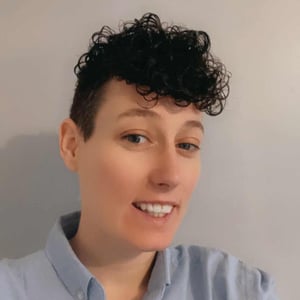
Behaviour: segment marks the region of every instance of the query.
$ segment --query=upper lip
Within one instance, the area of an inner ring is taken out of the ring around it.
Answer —
[[[132,202],[134,203],[138,203],[153,204],[165,205],[178,206],[178,203],[174,201],[162,200],[140,200]]]

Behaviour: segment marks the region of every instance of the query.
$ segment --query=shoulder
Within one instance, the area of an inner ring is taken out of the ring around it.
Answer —
[[[273,278],[267,273],[257,268],[251,267],[236,257],[225,252],[214,248],[202,247],[194,245],[188,246],[179,246],[170,248],[171,254],[171,258],[173,265],[177,265],[179,269],[186,269],[192,278],[190,278],[191,281],[199,285],[199,280],[204,281],[215,291],[228,295],[233,295],[238,294],[239,298],[248,299],[271,300],[276,300],[274,282]]]
[[[44,251],[41,250],[21,258],[13,259],[7,259],[7,258],[0,260],[0,276],[6,276],[10,275],[16,279],[24,279],[24,276],[33,272],[44,266],[47,264],[47,260]]]
[[[21,258],[15,259],[4,259],[0,260],[0,299],[2,297],[9,300],[12,299],[26,299],[26,290],[29,282],[34,280],[43,276],[43,272],[45,272],[48,266],[47,260],[43,251],[39,251]]]

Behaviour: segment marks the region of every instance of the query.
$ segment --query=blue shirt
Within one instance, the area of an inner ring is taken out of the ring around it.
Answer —
[[[156,258],[149,282],[147,291],[142,300],[190,300],[194,299],[209,300],[276,300],[273,281],[269,275],[259,269],[251,268],[236,258],[219,250],[195,246],[178,246],[168,248],[157,253]],[[105,293],[102,286],[79,260],[73,251],[68,241],[76,232],[79,224],[80,212],[76,212],[62,217],[54,226],[49,234],[45,249],[19,259],[5,259],[0,262],[0,300],[69,300],[73,299],[82,300],[105,300]]]

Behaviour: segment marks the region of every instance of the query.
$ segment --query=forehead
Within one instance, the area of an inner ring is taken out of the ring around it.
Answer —
[[[112,79],[106,84],[102,94],[101,95],[101,105],[98,114],[100,118],[108,115],[116,120],[119,119],[120,114],[126,115],[127,110],[128,111],[127,115],[130,116],[138,115],[144,117],[153,116],[155,120],[155,113],[157,113],[163,117],[167,117],[171,115],[181,118],[185,118],[186,117],[201,120],[203,113],[197,109],[193,104],[186,107],[181,107],[175,104],[173,98],[169,97],[160,97],[158,101],[155,100],[150,102],[144,99],[144,97],[137,92],[135,85],[130,85],[123,81]]]

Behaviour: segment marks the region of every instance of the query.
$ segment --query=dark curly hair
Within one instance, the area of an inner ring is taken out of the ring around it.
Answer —
[[[150,101],[155,105],[161,96],[171,96],[177,106],[187,106],[192,103],[200,110],[210,115],[217,115],[222,112],[229,93],[229,81],[230,75],[223,64],[210,53],[210,40],[208,35],[203,31],[190,30],[176,25],[170,26],[163,26],[158,16],[151,13],[143,14],[141,19],[123,23],[117,33],[109,27],[105,26],[98,32],[93,34],[88,52],[82,55],[73,70],[78,78],[69,117],[79,126],[86,142],[93,133],[95,116],[100,105],[100,94],[104,84],[113,78],[124,80],[129,84],[134,84],[138,93],[144,96],[145,100]]]

